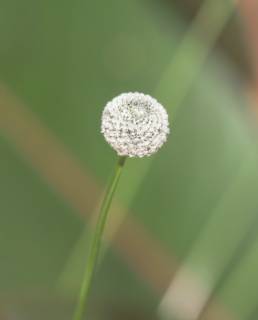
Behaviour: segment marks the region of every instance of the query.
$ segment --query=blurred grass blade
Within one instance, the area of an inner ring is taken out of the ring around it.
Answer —
[[[242,253],[242,259],[240,259],[239,263],[223,284],[216,296],[216,298],[221,301],[237,315],[237,319],[242,320],[253,320],[257,319],[258,293],[257,275],[258,265],[258,253],[257,249],[258,245],[257,228],[257,216],[256,219],[256,223],[254,223],[252,230],[249,231],[250,235],[255,237],[255,240],[250,243],[248,247]]]
[[[169,319],[174,316],[176,319],[185,320],[196,320],[200,315],[222,274],[229,263],[250,227],[254,223],[256,215],[256,210],[258,203],[257,197],[254,191],[258,188],[257,155],[252,151],[246,156],[246,160],[242,168],[232,186],[225,194],[222,200],[214,210],[214,211],[192,247],[190,252],[186,258],[184,263],[176,275],[161,304],[160,310],[164,317]],[[227,236],[230,231],[230,237]]]
[[[158,85],[154,95],[166,106],[170,115],[170,120],[173,126],[175,112],[182,104],[199,74],[203,65],[219,35],[232,15],[234,8],[232,1],[221,1],[205,0],[200,10],[175,53],[172,53],[172,58]],[[132,202],[150,169],[155,158],[150,158],[142,160],[142,159],[127,163],[127,167],[122,184],[120,189],[125,191],[127,197],[121,196],[128,207]],[[67,267],[64,272],[61,278],[64,283],[70,278],[72,270],[80,268],[79,263],[83,256],[88,244],[83,244],[87,236],[83,235],[67,263]],[[116,226],[112,228],[114,236],[124,218],[122,213],[117,210]],[[205,39],[201,39],[203,28],[206,32]],[[109,241],[113,238],[109,233]],[[123,213],[127,212],[124,209]]]

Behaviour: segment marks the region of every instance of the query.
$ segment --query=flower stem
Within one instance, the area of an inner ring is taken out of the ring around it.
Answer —
[[[89,253],[85,270],[77,304],[74,315],[73,320],[82,320],[83,315],[86,310],[86,306],[93,277],[98,257],[102,237],[109,209],[121,174],[122,169],[125,163],[126,157],[122,156],[119,156],[113,175],[107,188],[106,193],[101,206],[99,215],[95,230],[93,234],[92,240],[90,246]]]

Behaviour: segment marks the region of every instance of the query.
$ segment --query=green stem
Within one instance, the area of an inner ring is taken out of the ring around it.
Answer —
[[[93,236],[89,251],[89,253],[81,287],[78,300],[77,306],[74,315],[73,320],[82,320],[83,315],[85,311],[91,285],[93,278],[94,273],[100,248],[101,241],[109,209],[121,174],[122,169],[125,163],[126,157],[119,156],[118,161],[116,165],[114,173],[107,188],[105,196],[102,203],[96,227]]]

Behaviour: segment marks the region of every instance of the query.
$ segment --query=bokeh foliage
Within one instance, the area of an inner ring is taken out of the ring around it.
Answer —
[[[181,45],[186,23],[176,11],[168,13],[165,6],[149,1],[67,1],[0,0],[1,37],[0,60],[1,80],[67,148],[79,161],[86,172],[90,172],[99,184],[104,186],[116,156],[103,139],[99,131],[101,112],[106,101],[123,91],[141,91],[158,95],[169,111],[171,122],[171,135],[167,144],[153,159],[129,160],[121,182],[117,198],[165,249],[168,255],[192,269],[207,285],[211,294],[236,315],[236,319],[245,319],[256,310],[256,295],[258,287],[255,283],[257,259],[255,236],[248,240],[243,250],[239,250],[247,234],[256,232],[258,200],[256,194],[258,180],[257,171],[256,131],[249,112],[241,77],[219,51],[209,53],[218,34],[231,14],[231,6],[224,11],[222,2],[216,3],[220,11],[212,17],[221,25],[210,24],[211,30],[207,27],[207,39],[197,38],[197,30],[188,36],[186,44]],[[81,264],[85,261],[86,248],[82,245],[78,251],[79,259],[72,263],[73,251],[85,230],[84,224],[75,209],[43,178],[0,127],[1,212],[0,217],[0,294],[4,311],[29,319],[69,319],[80,275]],[[95,283],[92,305],[93,319],[152,319],[156,319],[156,309],[161,298],[160,293],[153,292],[150,285],[130,268],[116,251],[110,250],[103,259]],[[63,292],[57,291],[62,273],[61,286]]]

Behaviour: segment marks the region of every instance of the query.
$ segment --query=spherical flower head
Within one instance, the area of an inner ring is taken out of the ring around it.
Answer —
[[[167,112],[161,104],[155,99],[148,95],[136,92],[134,93],[124,93],[116,97],[105,106],[102,116],[102,121],[101,130],[106,140],[120,156],[138,157],[149,156],[158,151],[165,142],[169,133],[169,125]]]

